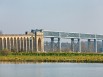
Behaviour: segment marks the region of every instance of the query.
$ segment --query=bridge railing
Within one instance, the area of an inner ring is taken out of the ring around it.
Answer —
[[[103,35],[96,35],[96,38],[99,39],[103,39]]]
[[[79,33],[70,33],[60,32],[60,36],[61,38],[65,38],[70,37],[79,38]]]
[[[44,36],[46,36],[50,37],[48,36],[53,37],[59,37],[59,32],[54,32],[48,31],[44,31]]]
[[[75,38],[88,39],[103,39],[103,35],[89,34],[76,33],[72,33],[62,32],[48,31],[43,30],[44,36],[45,37],[55,37],[60,38],[58,37],[63,38]],[[38,30],[33,30],[36,31]]]
[[[96,37],[95,34],[80,34],[80,38],[93,38],[94,39]]]

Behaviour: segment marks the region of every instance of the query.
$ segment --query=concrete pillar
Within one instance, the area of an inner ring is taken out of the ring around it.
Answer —
[[[9,38],[10,47],[9,48],[11,52],[11,38]]]
[[[7,38],[7,45],[6,49],[10,50],[10,41],[8,37]]]
[[[4,38],[2,38],[2,51],[4,48]]]
[[[26,53],[28,49],[27,48],[27,38],[25,39],[26,43]]]
[[[54,51],[54,37],[51,37],[51,51]]]
[[[61,42],[59,37],[58,40],[58,49],[61,53]]]
[[[28,39],[28,47],[29,45],[28,49],[29,47],[28,51],[31,51],[30,46],[31,39],[29,37]]]
[[[33,43],[33,39],[32,37],[31,41],[32,53],[34,48]]]
[[[20,51],[20,39],[19,37],[17,42],[18,46],[18,51]]]
[[[79,37],[78,42],[78,51],[81,52],[81,39]]]
[[[13,46],[12,44],[14,50],[14,37],[13,39],[12,42],[13,40]]]
[[[88,52],[90,52],[90,46],[91,42],[90,44],[90,39],[88,39]]]
[[[6,50],[8,48],[7,41],[7,37],[6,40]]]
[[[2,50],[2,38],[0,38],[0,50]]]
[[[75,52],[74,51],[74,38],[71,38],[71,51]]]
[[[22,47],[21,48],[21,43],[22,39],[20,37],[19,42],[19,51],[21,51]]]
[[[103,39],[102,41],[102,53],[103,51]]]
[[[94,50],[97,54],[97,41],[98,40],[94,39]]]
[[[35,32],[35,40],[34,44],[35,48],[35,51],[38,52],[38,41],[39,37],[38,36],[38,32]]]
[[[36,36],[35,41],[35,51],[38,52],[38,40]]]
[[[41,40],[41,52],[44,52],[44,37],[42,37]]]
[[[16,48],[18,52],[18,38],[16,38]]]
[[[22,42],[23,46],[22,47],[23,51],[25,51],[24,48],[24,40],[25,42],[24,38],[22,38]]]

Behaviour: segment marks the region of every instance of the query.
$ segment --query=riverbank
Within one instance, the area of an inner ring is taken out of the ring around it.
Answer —
[[[89,53],[58,53],[60,52],[56,53],[58,52],[54,53],[25,53],[27,52],[23,53],[25,52],[21,52],[19,53],[12,53],[6,56],[4,56],[0,55],[0,61],[3,62],[65,62],[80,63],[103,63],[103,54]]]

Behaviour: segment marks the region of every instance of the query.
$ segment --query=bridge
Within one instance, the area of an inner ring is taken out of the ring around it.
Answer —
[[[92,52],[93,51],[97,53],[99,51],[98,48],[99,46],[101,50],[102,53],[103,51],[103,35],[94,34],[78,33],[61,32],[57,31],[49,31],[41,29],[32,29],[31,32],[27,32],[24,34],[0,34],[0,50],[7,49],[11,50],[15,49],[17,51],[24,51],[29,52],[27,51],[31,52],[29,51],[36,52],[44,52],[45,50],[46,45],[45,42],[46,41],[48,41],[44,39],[46,38],[50,39],[49,46],[50,44],[50,46],[46,48],[51,50],[49,51],[60,51],[60,53],[63,49],[62,50],[63,45],[62,47],[62,41],[63,39],[67,39],[67,43],[69,41],[71,42],[67,45],[70,45],[70,51],[75,52],[75,51],[78,52],[83,52],[83,40],[86,40],[86,44],[87,50],[84,51],[89,52],[92,48]],[[56,48],[58,50],[55,50],[55,46]],[[99,40],[100,46],[98,43]],[[68,46],[67,47],[68,49]]]
[[[51,51],[54,51],[54,42],[55,40],[53,39],[57,38],[57,42],[58,46],[57,44],[58,47],[57,47],[60,52],[61,50],[61,39],[71,39],[71,51],[74,51],[74,47],[75,45],[74,46],[75,38],[78,42],[77,41],[78,47],[78,52],[81,52],[81,41],[82,39],[86,39],[88,44],[88,52],[90,48],[91,41],[93,41],[93,52],[94,50],[97,54],[97,42],[98,40],[101,41],[102,45],[102,52],[103,50],[103,35],[93,34],[79,33],[74,33],[64,32],[54,31],[50,31],[39,29],[34,30],[30,31],[34,33],[40,31],[38,32],[43,32],[44,39],[45,38],[50,38],[51,40]]]

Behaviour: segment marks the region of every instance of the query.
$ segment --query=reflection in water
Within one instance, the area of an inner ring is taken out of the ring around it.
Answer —
[[[10,64],[9,63],[7,64],[0,64],[0,77],[103,77],[103,73],[102,75],[103,69],[103,64],[96,64],[98,63],[94,64],[90,63],[91,64],[81,63],[33,63],[35,64],[31,63],[15,64],[14,63]]]

